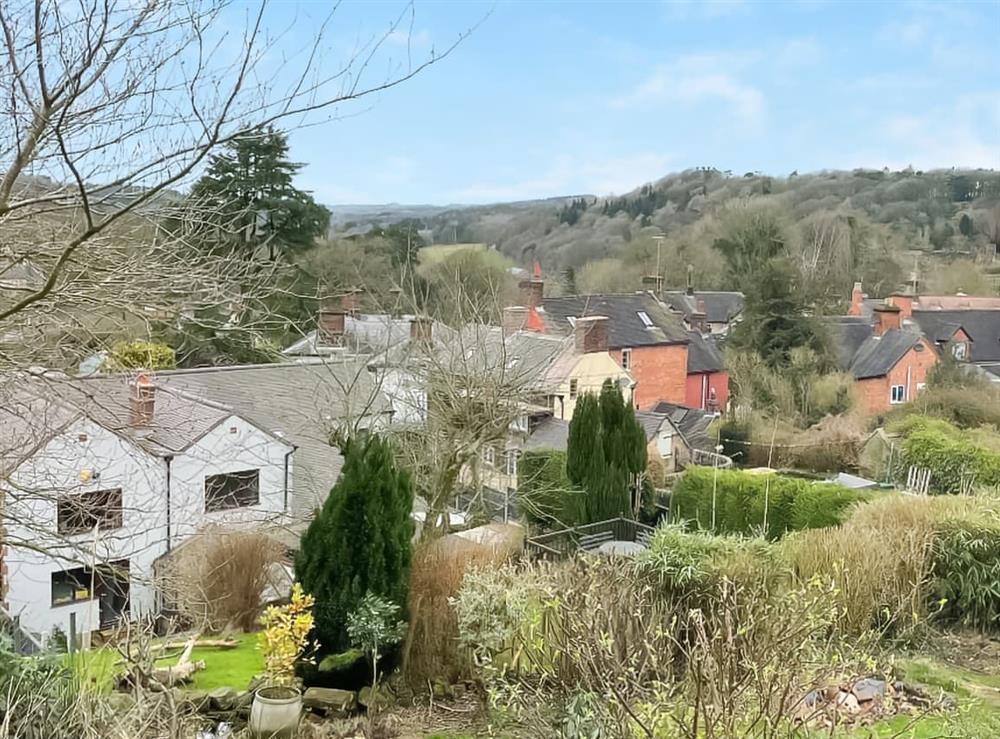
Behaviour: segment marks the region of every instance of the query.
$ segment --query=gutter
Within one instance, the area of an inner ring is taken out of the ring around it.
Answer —
[[[171,482],[172,478],[171,471],[171,464],[174,458],[172,454],[164,457],[166,465],[166,551],[170,552],[172,547],[171,514],[172,502],[171,499]]]
[[[284,455],[284,479],[283,502],[283,511],[286,515],[288,513],[290,469],[290,458],[297,448],[296,446],[292,445],[291,449]]]

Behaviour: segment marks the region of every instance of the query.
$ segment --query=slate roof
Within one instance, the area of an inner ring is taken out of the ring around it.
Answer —
[[[706,320],[711,323],[728,323],[742,312],[745,304],[745,296],[739,292],[715,291],[695,291],[690,295],[685,291],[664,291],[663,296],[664,301],[688,319],[698,311],[698,303],[702,302],[706,316]]]
[[[714,451],[716,443],[707,435],[708,427],[717,418],[715,414],[705,411],[660,400],[652,409],[653,413],[664,415],[675,427],[690,448],[708,451]]]
[[[881,336],[871,336],[858,348],[848,368],[855,378],[859,380],[885,376],[903,357],[912,348],[919,347],[918,351],[924,346],[921,342],[922,337],[919,333],[906,329],[890,329]]]
[[[912,315],[912,319],[929,340],[935,343],[948,341],[958,328],[962,328],[971,339],[970,360],[977,363],[987,363],[1000,362],[1000,310],[915,310]]]
[[[704,337],[697,331],[689,331],[688,360],[687,370],[688,374],[697,373],[703,373],[718,372],[724,369],[723,355],[713,337]]]
[[[530,451],[541,450],[552,450],[565,451],[568,445],[569,421],[549,416],[539,422],[521,449]],[[637,411],[634,415],[644,430],[647,442],[653,439],[662,425],[668,418],[667,414],[650,411]]]
[[[540,313],[548,326],[554,331],[567,334],[573,330],[569,319],[587,316],[604,316],[608,318],[608,342],[611,349],[669,344],[682,344],[688,341],[687,332],[676,316],[649,292],[583,295],[545,298]],[[653,325],[648,328],[639,316],[639,311],[648,315]]]
[[[318,357],[349,351],[358,354],[376,354],[409,339],[411,322],[415,317],[411,315],[395,316],[384,314],[360,314],[356,316],[345,315],[344,338],[342,346],[330,346],[319,340],[319,331],[313,330],[282,351],[283,355]]]
[[[860,348],[873,334],[873,327],[870,318],[847,316],[832,316],[824,319],[824,323],[830,330],[830,334],[837,354],[838,366],[844,371],[850,370],[854,358]]]
[[[295,445],[293,457],[293,484],[290,513],[306,517],[322,502],[339,475],[343,460],[337,449],[330,445],[331,434],[342,427],[345,422],[358,423],[376,422],[381,417],[387,418],[391,409],[388,400],[376,386],[366,367],[358,362],[304,362],[297,363],[216,367],[156,373],[157,384],[221,402],[265,431],[269,431]]]
[[[79,419],[86,418],[118,435],[128,439],[138,447],[156,456],[169,456],[182,452],[223,421],[238,412],[219,404],[170,388],[156,387],[154,414],[150,422],[139,427],[131,424],[132,377],[115,375],[98,378],[70,378],[58,372],[5,377],[0,415],[0,464],[5,475],[45,443]]]

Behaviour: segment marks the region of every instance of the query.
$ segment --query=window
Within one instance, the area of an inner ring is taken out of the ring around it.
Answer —
[[[516,477],[518,473],[518,459],[521,453],[517,450],[512,449],[507,451],[506,456],[506,474],[509,476]]]
[[[642,322],[646,328],[650,328],[654,325],[652,320],[648,314],[644,311],[638,311],[637,315]]]
[[[917,383],[916,388],[916,390],[918,394],[924,390],[926,386],[926,383]]]
[[[569,389],[569,396],[572,400],[576,398],[578,394],[578,379],[571,379]]]
[[[892,385],[890,389],[890,403],[897,404],[905,402],[905,385]]]
[[[118,488],[91,492],[64,497],[57,502],[57,525],[59,534],[73,534],[89,532],[95,529],[108,530],[119,528],[123,525],[122,502],[122,490]]]
[[[205,478],[205,512],[251,506],[259,503],[259,470],[256,469],[209,476]]]
[[[495,449],[491,446],[486,446],[482,451],[481,457],[483,462],[486,466],[493,467],[495,464]]]
[[[51,604],[56,606],[89,600],[93,597],[92,590],[93,575],[91,569],[82,567],[70,570],[53,572],[51,576]]]
[[[627,371],[631,369],[631,356],[632,350],[629,348],[624,348],[622,351],[621,360],[621,364],[623,368]]]
[[[526,433],[529,431],[529,418],[527,414],[520,414],[511,424],[511,429],[515,431],[520,431]]]
[[[964,342],[957,342],[952,345],[952,353],[954,358],[959,361],[964,361],[967,359],[968,351],[968,345]]]

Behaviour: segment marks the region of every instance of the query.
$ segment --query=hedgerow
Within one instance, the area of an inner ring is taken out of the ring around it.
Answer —
[[[870,500],[877,493],[849,489],[839,485],[820,483],[774,474],[754,474],[749,472],[690,467],[675,486],[671,499],[671,512],[675,519],[685,520],[695,526],[719,533],[748,534],[763,531],[768,539],[778,539],[789,531],[830,526],[840,523],[848,508],[859,502]]]
[[[905,436],[902,448],[902,462],[905,467],[913,466],[931,470],[930,491],[937,493],[954,493],[963,491],[970,481],[975,487],[1000,488],[1000,454],[976,444],[968,433],[942,420],[910,417],[896,427]]]

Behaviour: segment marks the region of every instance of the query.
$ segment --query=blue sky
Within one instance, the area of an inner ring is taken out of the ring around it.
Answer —
[[[754,169],[777,175],[828,168],[981,166],[1000,168],[1000,3],[808,2],[497,2],[497,4],[416,1],[411,32],[397,31],[384,45],[373,67],[377,76],[406,63],[407,49],[414,60],[448,46],[461,31],[483,21],[453,54],[406,84],[338,112],[340,118],[292,133],[292,158],[308,164],[298,180],[324,203],[476,203],[572,194],[622,192],[673,171],[704,164],[740,173]],[[336,13],[328,37],[334,58],[388,25],[407,5],[393,2],[346,2]],[[302,37],[327,10],[327,3],[284,3],[276,7],[277,21],[292,19]]]

